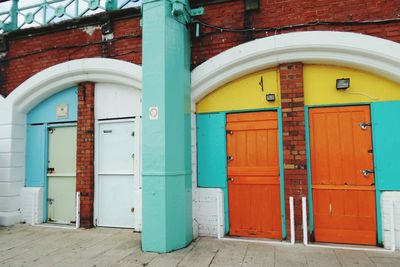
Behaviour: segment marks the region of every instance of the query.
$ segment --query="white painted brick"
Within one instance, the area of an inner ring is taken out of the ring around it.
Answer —
[[[196,213],[195,211],[196,216],[195,219],[198,224],[200,236],[217,236],[217,226],[218,218],[219,216],[220,228],[220,232],[223,236],[224,230],[224,215],[223,194],[223,190],[216,188],[198,188],[196,194],[195,207]],[[217,212],[217,203],[219,206],[219,215]],[[219,203],[216,202],[219,197]]]
[[[396,248],[399,249],[400,247],[400,191],[386,191],[381,194],[381,207],[382,217],[383,239],[383,243],[385,248],[391,248],[392,241],[391,239],[391,235],[390,231],[392,222],[391,221],[391,208],[394,202],[395,220],[396,244]]]

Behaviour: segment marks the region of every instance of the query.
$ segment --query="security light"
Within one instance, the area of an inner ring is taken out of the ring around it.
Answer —
[[[336,82],[336,89],[339,90],[345,90],[349,88],[350,86],[350,78],[340,78],[342,79],[337,79]]]
[[[259,8],[259,0],[246,0],[244,1],[245,3],[245,11],[251,11],[258,10]]]
[[[267,94],[266,96],[266,100],[269,102],[274,102],[275,100],[275,94]]]

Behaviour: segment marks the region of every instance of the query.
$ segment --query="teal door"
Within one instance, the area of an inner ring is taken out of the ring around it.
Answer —
[[[47,171],[48,183],[48,222],[65,223],[71,223],[75,221],[76,170],[76,126],[71,126],[69,127],[65,127],[49,128],[48,137],[49,142],[48,151],[48,167]]]

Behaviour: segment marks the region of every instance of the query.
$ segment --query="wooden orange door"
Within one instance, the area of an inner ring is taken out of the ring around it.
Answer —
[[[278,131],[277,112],[254,112],[250,113],[231,114],[227,115],[227,144],[228,166],[228,189],[229,203],[230,235],[239,236],[272,238],[281,239],[280,181],[279,172]]]
[[[376,216],[374,174],[369,172],[373,170],[372,139],[370,121],[370,111],[369,106],[353,106],[347,107],[314,108],[309,110],[312,182],[315,241],[354,244],[376,244]]]

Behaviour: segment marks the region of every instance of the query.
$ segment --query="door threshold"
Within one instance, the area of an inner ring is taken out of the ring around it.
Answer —
[[[253,243],[259,243],[277,245],[294,245],[287,241],[284,241],[278,240],[263,238],[258,238],[240,237],[234,237],[226,236],[228,237],[223,237],[219,238],[219,240],[230,241],[248,242]]]
[[[374,246],[366,245],[359,245],[347,244],[327,243],[322,243],[317,242],[313,243],[305,244],[306,247],[324,248],[335,249],[349,250],[364,251],[379,252],[392,253],[392,251],[387,249]]]
[[[41,224],[36,224],[31,226],[35,226],[40,227],[55,228],[62,229],[75,230],[77,229],[75,225],[76,224],[68,224],[52,223],[43,223]]]

